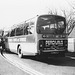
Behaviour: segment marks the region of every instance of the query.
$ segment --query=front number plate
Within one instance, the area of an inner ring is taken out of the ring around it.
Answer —
[[[60,52],[51,52],[51,54],[58,54]]]

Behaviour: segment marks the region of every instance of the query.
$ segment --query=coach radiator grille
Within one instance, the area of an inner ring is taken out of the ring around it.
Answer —
[[[40,40],[39,43],[39,49],[42,50],[65,50],[65,49],[67,45],[67,41],[65,40]]]

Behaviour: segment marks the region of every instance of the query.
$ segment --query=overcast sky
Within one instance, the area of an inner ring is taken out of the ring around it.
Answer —
[[[61,11],[61,9],[64,10],[62,9],[69,10],[71,9],[71,6],[70,6],[73,2],[75,0],[0,0],[0,30],[2,28],[6,28],[11,26],[15,24],[17,24],[26,20],[27,19],[28,19],[37,15],[43,14],[47,14],[50,8],[52,10],[57,10],[60,16],[62,14]]]

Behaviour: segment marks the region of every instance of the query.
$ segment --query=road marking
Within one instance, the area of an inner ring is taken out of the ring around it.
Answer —
[[[75,59],[75,57],[67,56],[66,57],[73,59]]]
[[[26,65],[24,65],[19,62],[15,60],[14,61],[9,57],[4,54],[4,55],[8,62],[9,62],[23,71],[29,73],[31,75],[45,75],[41,73],[28,66]]]

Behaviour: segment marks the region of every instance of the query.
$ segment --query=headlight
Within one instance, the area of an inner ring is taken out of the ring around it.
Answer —
[[[43,38],[46,38],[46,35],[42,35]]]
[[[44,42],[45,41],[41,40],[39,42],[39,49],[43,49]]]

